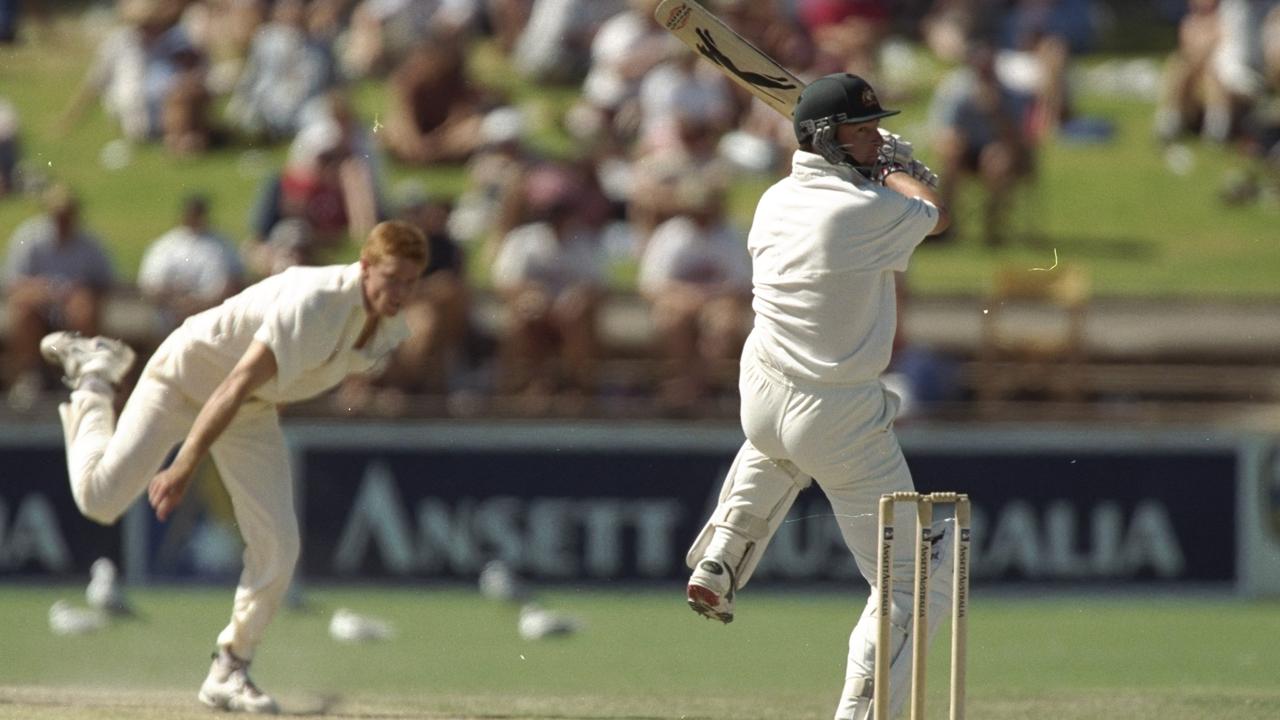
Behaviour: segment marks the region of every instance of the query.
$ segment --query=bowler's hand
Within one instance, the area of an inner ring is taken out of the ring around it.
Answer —
[[[160,521],[166,521],[180,503],[190,484],[192,473],[179,471],[171,467],[160,472],[151,480],[148,490],[149,501]]]

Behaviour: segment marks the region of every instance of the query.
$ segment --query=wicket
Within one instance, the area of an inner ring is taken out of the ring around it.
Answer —
[[[912,678],[910,720],[925,720],[925,674],[928,637],[928,594],[930,567],[932,513],[934,503],[954,504],[955,540],[953,569],[950,708],[950,720],[964,720],[965,666],[970,558],[970,503],[967,495],[951,492],[928,493],[898,492],[883,495],[879,501],[878,531],[880,542],[877,566],[878,619],[873,699],[874,720],[889,720],[890,701],[889,680],[891,629],[892,568],[894,533],[894,510],[896,502],[913,502],[916,507],[916,524],[912,615]]]

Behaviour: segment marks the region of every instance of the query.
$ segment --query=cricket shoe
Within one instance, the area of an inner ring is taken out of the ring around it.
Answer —
[[[265,714],[275,714],[279,712],[279,706],[273,698],[258,688],[249,677],[248,672],[250,662],[237,657],[226,648],[222,648],[214,656],[213,663],[197,697],[200,702],[209,707],[234,712],[243,712]]]
[[[40,344],[40,352],[48,362],[62,368],[64,375],[63,382],[72,389],[78,388],[81,379],[89,375],[96,375],[112,385],[118,385],[134,362],[135,354],[131,348],[121,341],[101,336],[86,338],[75,332],[60,331],[45,335]]]
[[[688,582],[687,589],[687,600],[690,607],[699,614],[707,618],[719,620],[726,624],[732,622],[734,615],[734,597],[736,589],[736,579],[732,570],[720,561],[710,558],[704,558],[698,562]]]

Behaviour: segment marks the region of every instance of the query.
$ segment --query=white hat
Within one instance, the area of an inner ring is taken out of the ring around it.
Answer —
[[[290,147],[288,155],[288,165],[298,167],[314,167],[322,154],[340,148],[343,140],[342,132],[336,123],[326,119],[308,124],[297,133]]]
[[[492,144],[500,144],[522,140],[525,134],[527,123],[523,112],[518,108],[510,106],[504,106],[495,109],[486,114],[480,125],[480,136],[485,143]]]

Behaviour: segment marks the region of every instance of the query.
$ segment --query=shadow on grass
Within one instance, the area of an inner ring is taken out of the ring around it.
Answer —
[[[1135,237],[1109,237],[1057,236],[1038,234],[1011,240],[1001,247],[1005,249],[1026,248],[1050,250],[1055,248],[1061,258],[1073,257],[1080,258],[1140,261],[1156,259],[1160,253],[1160,244],[1154,241]]]

